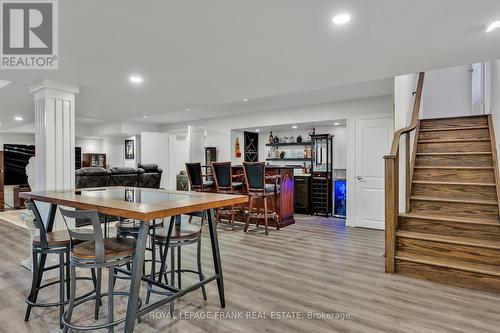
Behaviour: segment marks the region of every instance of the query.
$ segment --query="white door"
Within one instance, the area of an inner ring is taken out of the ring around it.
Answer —
[[[206,134],[207,128],[203,127],[188,126],[188,135],[190,162],[200,162],[203,166],[205,162],[204,150],[206,143]]]
[[[354,125],[355,133],[355,205],[355,226],[362,227],[380,229],[384,229],[384,222],[385,218],[384,213],[384,165],[383,156],[388,154],[394,133],[393,126],[393,117],[388,118],[381,118],[356,120]]]

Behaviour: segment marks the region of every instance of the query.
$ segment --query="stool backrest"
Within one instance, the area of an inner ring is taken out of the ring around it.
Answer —
[[[245,178],[246,183],[248,192],[265,191],[265,162],[243,162],[243,166]]]
[[[105,260],[104,239],[99,217],[98,212],[93,210],[67,210],[59,207],[61,213],[64,221],[69,233],[72,245],[73,247],[73,240],[88,241],[94,240],[95,245],[95,257],[97,263],[103,263]],[[84,232],[69,228],[67,218],[69,218],[81,221],[83,220],[90,221],[93,229],[91,233],[89,232]]]
[[[214,178],[216,184],[217,190],[232,190],[232,175],[231,162],[212,162],[211,164],[213,172]]]
[[[191,187],[193,189],[201,189],[203,186],[202,172],[201,163],[186,163],[186,168]]]
[[[33,200],[29,200],[25,202],[27,209],[31,211],[34,215],[33,223],[35,227],[39,230],[40,245],[42,249],[48,249],[47,233],[45,225],[41,216],[38,209],[35,204]]]

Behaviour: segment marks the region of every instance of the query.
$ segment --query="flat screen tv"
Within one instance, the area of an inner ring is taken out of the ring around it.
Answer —
[[[26,145],[4,144],[4,177],[5,185],[26,185],[28,184],[26,172],[25,168],[28,164],[31,157],[35,156],[35,145]]]

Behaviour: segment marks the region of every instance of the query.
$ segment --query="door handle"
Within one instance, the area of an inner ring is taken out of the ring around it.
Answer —
[[[360,176],[358,176],[356,177],[358,181],[363,181],[364,179],[364,177]]]

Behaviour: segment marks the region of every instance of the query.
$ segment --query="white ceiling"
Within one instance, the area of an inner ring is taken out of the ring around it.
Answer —
[[[355,88],[360,87],[359,96],[390,92],[391,87],[386,79],[394,75],[500,58],[500,30],[487,34],[483,31],[491,21],[500,18],[500,1],[496,0],[328,0],[215,0],[205,1],[183,0],[173,1],[88,0],[84,1],[59,1],[60,27],[59,31],[60,61],[58,71],[24,70],[0,71],[0,79],[14,82],[0,90],[0,119],[4,128],[18,125],[11,120],[14,115],[22,115],[26,122],[33,120],[33,101],[28,92],[29,86],[43,78],[78,84],[81,92],[77,98],[77,116],[91,121],[136,120],[163,123],[262,110],[358,96]],[[340,27],[331,25],[331,17],[338,12],[351,12],[352,22]],[[137,73],[144,76],[144,85],[138,86],[129,85],[128,76]]]

